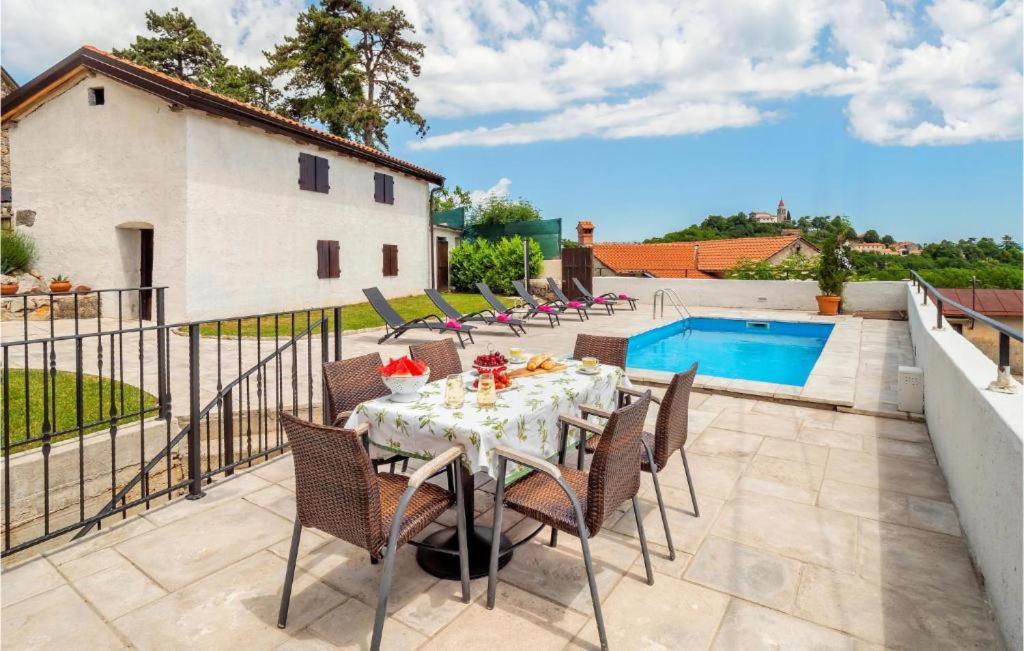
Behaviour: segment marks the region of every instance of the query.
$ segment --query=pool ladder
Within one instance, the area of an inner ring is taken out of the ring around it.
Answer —
[[[685,318],[692,318],[692,316],[679,296],[674,289],[668,288],[663,288],[655,291],[653,299],[653,318],[656,319],[664,316],[664,310],[666,299],[675,309],[682,319],[685,311]],[[659,297],[660,299],[660,315],[658,310],[659,306]]]

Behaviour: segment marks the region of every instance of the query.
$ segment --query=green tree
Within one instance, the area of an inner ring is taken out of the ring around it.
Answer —
[[[818,269],[817,278],[819,289],[824,296],[842,296],[844,285],[850,273],[850,263],[846,255],[844,244],[844,233],[841,229],[826,239],[822,247],[818,262]]]
[[[518,235],[493,242],[483,239],[464,241],[450,252],[450,270],[452,286],[462,291],[475,291],[477,282],[485,282],[496,292],[509,294],[513,292],[512,281],[523,278],[523,241]],[[541,273],[543,253],[540,247],[535,240],[530,239],[530,274],[535,277]]]
[[[456,185],[453,190],[446,187],[442,187],[439,192],[435,193],[433,200],[432,211],[438,212],[460,208],[472,208],[472,200],[469,192]]]
[[[864,243],[880,243],[880,238],[879,233],[873,229],[868,229],[864,234],[862,238]]]
[[[273,110],[281,100],[282,94],[273,84],[272,80],[261,72],[247,66],[238,67],[232,64],[227,64],[215,68],[212,75],[212,88],[218,92],[243,102],[269,110]]]
[[[473,210],[472,221],[473,225],[500,225],[526,221],[533,221],[541,218],[540,212],[528,201],[524,199],[513,200],[506,197],[491,197]]]
[[[892,235],[886,234],[881,238],[881,242],[886,245],[889,246],[893,245],[896,242]]]

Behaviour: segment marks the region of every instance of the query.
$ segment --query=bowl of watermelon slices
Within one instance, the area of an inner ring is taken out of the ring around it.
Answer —
[[[411,359],[406,355],[396,359],[392,359],[379,369],[383,382],[391,392],[390,399],[395,402],[415,402],[419,397],[419,393],[429,379],[429,368],[422,362]]]

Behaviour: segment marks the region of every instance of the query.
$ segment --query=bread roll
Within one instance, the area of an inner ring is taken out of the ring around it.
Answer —
[[[527,363],[526,368],[531,371],[535,370],[550,356],[544,355],[533,355]]]
[[[555,361],[549,357],[541,363],[540,368],[544,370],[549,370],[553,369],[557,365]]]

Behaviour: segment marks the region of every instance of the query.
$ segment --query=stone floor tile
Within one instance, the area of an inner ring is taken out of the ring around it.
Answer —
[[[96,530],[79,540],[46,553],[46,557],[56,566],[60,567],[66,563],[93,553],[99,550],[110,548],[124,541],[156,528],[153,524],[143,517],[130,517],[123,521],[112,521],[108,526],[106,522],[101,530]]]
[[[859,563],[858,572],[864,577],[875,582],[896,587],[909,586],[929,587],[950,593],[950,598],[965,592],[982,594],[965,544],[962,538],[922,530],[901,525],[862,519],[860,526]]]
[[[681,509],[675,507],[666,494],[666,511],[675,549],[691,553],[695,552],[710,528],[724,501],[708,497],[700,497],[699,503],[701,514],[700,518],[695,517],[688,511],[689,505]],[[663,546],[667,545],[659,509],[656,501],[640,499],[640,508],[646,537],[649,542]],[[636,537],[636,522],[632,511],[622,515],[612,528],[616,532],[632,537]]]
[[[74,585],[83,596],[108,620],[112,620],[130,611],[145,605],[165,595],[166,591],[122,557],[119,563],[74,581]]]
[[[657,575],[662,574],[681,580],[693,556],[676,548],[676,559],[670,560],[667,555],[667,549],[652,544],[650,556],[653,570],[656,576],[655,581],[657,581]],[[646,570],[642,556],[638,556],[629,571],[628,577],[633,580],[646,581]],[[638,542],[634,539],[628,539],[638,548]]]
[[[743,399],[725,395],[718,393],[713,393],[701,406],[701,410],[712,412],[720,412],[724,410],[749,411],[755,406],[756,401]]]
[[[273,512],[289,521],[294,521],[296,516],[295,503],[295,493],[277,484],[247,494],[243,499]]]
[[[47,591],[66,583],[65,579],[46,558],[36,558],[11,568],[4,568],[0,576],[0,600],[4,608],[10,605]]]
[[[962,604],[939,593],[886,588],[852,574],[809,565],[803,569],[794,615],[842,631],[874,643],[897,648],[998,648],[998,635],[987,605],[981,599]]]
[[[830,509],[877,520],[901,523],[908,521],[908,496],[901,493],[882,491],[873,488],[825,479],[822,484],[818,499],[818,505],[823,508]]]
[[[335,539],[334,537],[311,528],[304,528],[300,537],[299,556],[300,558],[323,545]],[[291,539],[291,535],[266,548],[271,552],[280,557],[287,560],[290,551]]]
[[[863,435],[863,450],[871,454],[898,457],[905,457],[924,462],[937,463],[931,444],[927,442],[912,442],[869,435]]]
[[[499,571],[499,576],[502,581],[585,614],[592,612],[588,580],[578,538],[564,534],[560,535],[557,548],[552,548],[547,545],[549,538],[546,532],[542,534],[517,549],[511,562]],[[635,549],[600,533],[589,541],[594,571],[599,593],[607,595],[629,570],[640,553],[639,545]],[[631,512],[624,517],[633,517]],[[522,536],[513,536],[514,541]]]
[[[550,649],[562,649],[577,634],[587,621],[586,616],[571,609],[558,605],[503,582],[498,581],[494,610],[487,610],[485,598],[476,601],[423,647],[428,650],[447,651],[455,649],[486,649],[490,651],[521,651],[524,647],[534,651]]]
[[[730,458],[709,456],[693,453],[688,450],[687,456],[697,497],[709,496],[724,500],[732,493],[734,486],[746,465],[744,461]],[[674,454],[669,460],[664,469],[660,470],[658,477],[663,490],[674,488],[684,492],[689,490],[681,458]],[[669,501],[681,507],[689,508],[689,496],[687,492],[686,499]],[[653,491],[647,496],[654,500]]]
[[[740,432],[748,434],[788,439],[795,439],[799,429],[799,421],[795,418],[783,416],[731,409],[725,409],[712,423],[712,427]]]
[[[832,429],[817,427],[814,421],[802,427],[797,437],[798,441],[805,443],[834,448],[839,448],[859,451],[863,450],[863,438],[859,435]]]
[[[745,461],[750,459],[756,454],[763,437],[719,428],[713,426],[707,428],[686,451],[705,455],[739,459]]]
[[[801,564],[797,561],[779,556],[766,551],[714,536],[708,536],[695,556],[685,574],[687,580],[758,603],[780,610],[787,611],[791,608],[796,594]]]
[[[3,625],[0,634],[0,646],[6,649],[85,649],[91,650],[122,649],[126,646],[118,637],[70,586],[62,585],[9,606],[5,605],[3,611]]]
[[[817,496],[817,490],[803,488],[790,484],[756,477],[744,476],[737,482],[736,491],[757,493],[810,505],[815,503]]]
[[[276,648],[280,651],[291,651],[321,649],[325,651],[339,649],[354,651],[368,649],[371,643],[375,609],[370,607],[355,599],[350,599],[325,614],[307,627],[294,633],[291,639]],[[381,641],[381,650],[402,651],[419,647],[426,641],[426,637],[393,618],[389,616],[385,621]]]
[[[843,413],[837,413],[832,426],[836,429],[856,434],[872,434],[883,437],[915,442],[929,442],[927,427],[923,423],[912,421],[887,418],[878,418],[861,414]]]
[[[688,411],[688,420],[687,424],[689,437],[694,437],[702,433],[711,423],[718,416],[718,412],[692,409]],[[653,432],[653,429],[647,430]]]
[[[259,550],[291,536],[292,524],[267,510],[239,498],[183,518],[118,545],[117,550],[166,589],[172,591],[194,582]]]
[[[247,558],[117,619],[112,623],[139,649],[191,648],[196,649],[272,649],[345,600],[344,596],[305,572],[296,571],[286,629],[276,627],[286,563],[281,558],[264,551]]]
[[[721,536],[783,555],[852,572],[856,567],[856,544],[857,522],[854,516],[776,498],[748,493],[739,493],[723,509],[712,531],[716,535]]]
[[[801,462],[816,465],[823,466],[827,463],[828,448],[824,446],[803,443],[781,439],[771,438],[766,437],[758,451],[758,456],[764,456]]]
[[[286,454],[268,462],[259,464],[253,468],[250,472],[269,482],[275,483],[288,481],[294,479],[294,465],[291,455]]]
[[[105,548],[59,566],[58,570],[71,582],[120,564],[126,560],[114,548]]]
[[[836,631],[816,625],[789,615],[738,599],[732,599],[711,649],[719,651],[742,650],[746,651],[790,649],[813,649],[817,651],[835,650],[840,651],[853,651],[855,644],[853,639]]]
[[[951,503],[914,496],[908,496],[909,515],[907,522],[910,526],[939,532],[954,536],[961,536],[961,528],[955,507]]]
[[[945,480],[939,467],[934,464],[918,462],[908,459],[899,459],[840,449],[833,449],[830,453],[829,461],[826,470],[826,478],[853,484],[940,500],[948,501],[949,497]]]
[[[201,511],[207,510],[246,494],[267,487],[270,483],[251,473],[243,473],[226,480],[219,481],[216,486],[216,490],[209,490],[203,498],[196,500],[189,500],[180,498],[164,506],[153,509],[145,513],[143,517],[157,526],[167,524],[181,518],[192,516]]]
[[[470,599],[468,603],[462,601],[461,582],[442,580],[437,582],[426,591],[418,595],[395,614],[393,618],[428,637],[435,634],[469,607],[471,603],[485,596],[487,588],[487,577],[482,577],[471,581],[470,588]],[[356,599],[351,601],[359,603]]]
[[[817,465],[791,460],[759,455],[753,459],[744,472],[744,476],[740,481],[747,478],[752,478],[781,483],[796,487],[806,491],[816,493],[821,483],[825,468],[821,465]]]
[[[345,594],[356,598],[372,608],[376,606],[380,579],[383,572],[384,563],[371,564],[368,552],[341,540],[335,540],[320,547],[297,561],[299,566]],[[414,548],[406,544],[397,551],[388,608],[388,613],[393,614],[415,600],[417,596],[428,590],[438,579],[424,572],[416,562]]]
[[[692,583],[658,575],[652,587],[637,581],[623,581],[604,602],[603,612],[610,649],[656,648],[661,649],[705,649],[711,642],[728,605],[728,596]],[[598,648],[599,638],[595,622],[592,618],[573,643],[571,648]]]

